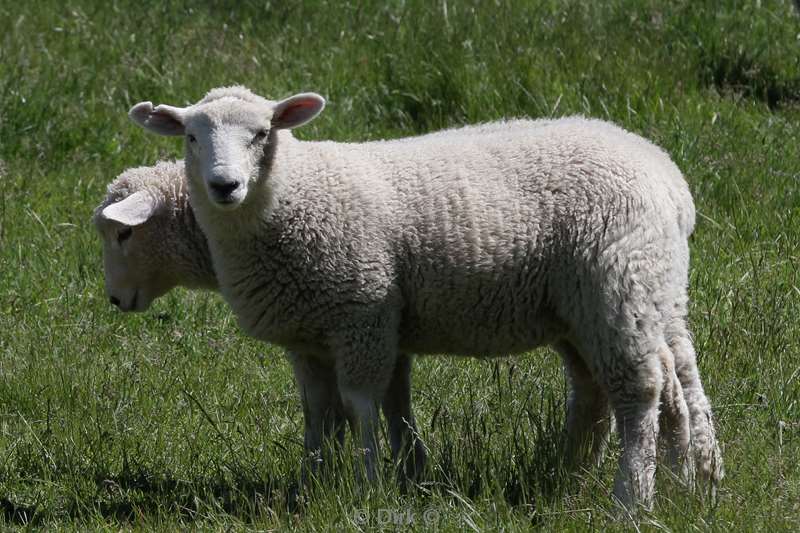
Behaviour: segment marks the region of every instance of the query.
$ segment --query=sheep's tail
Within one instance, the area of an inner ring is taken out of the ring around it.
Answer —
[[[687,181],[680,170],[673,163],[677,176],[675,181],[678,185],[677,192],[673,192],[673,200],[677,208],[677,221],[681,235],[686,239],[693,233],[696,222],[696,210],[693,198]]]
[[[686,204],[687,208],[684,210],[679,212],[678,219],[678,223],[682,234],[687,238],[693,233],[696,221],[696,210],[690,193],[688,193],[688,203]]]

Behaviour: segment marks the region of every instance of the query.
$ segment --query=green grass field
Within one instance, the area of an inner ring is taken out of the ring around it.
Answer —
[[[0,178],[0,528],[83,529],[283,529],[552,530],[795,531],[800,529],[800,325],[800,18],[790,0],[448,1],[329,2],[325,1],[192,2],[45,0],[35,2],[0,1],[0,155],[6,171]],[[692,244],[691,317],[704,382],[715,409],[727,472],[715,507],[689,494],[660,469],[655,509],[631,521],[618,513],[610,497],[617,456],[616,440],[601,468],[572,479],[557,474],[557,437],[564,415],[565,386],[558,358],[547,348],[513,359],[485,361],[432,357],[416,361],[413,392],[421,431],[430,449],[430,469],[423,487],[402,495],[390,480],[365,497],[355,488],[347,460],[338,475],[291,502],[302,457],[302,415],[291,372],[279,349],[245,337],[217,295],[176,290],[141,315],[123,315],[109,304],[104,293],[100,243],[89,220],[108,183],[123,169],[181,155],[182,141],[151,137],[128,121],[126,111],[138,100],[190,104],[211,88],[238,82],[274,99],[307,89],[322,93],[330,102],[322,116],[297,134],[308,139],[361,140],[401,136],[504,117],[586,115],[611,120],[662,145],[687,175],[699,213]]]

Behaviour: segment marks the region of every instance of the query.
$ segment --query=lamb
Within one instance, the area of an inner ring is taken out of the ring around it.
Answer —
[[[677,455],[691,454],[691,469],[714,487],[724,475],[709,402],[704,393],[687,324],[688,236],[694,227],[694,207],[686,182],[670,158],[656,146],[611,124],[579,117],[467,128],[401,140],[358,143],[296,141],[290,130],[312,120],[325,107],[323,98],[313,93],[302,93],[274,103],[239,87],[213,89],[197,104],[184,108],[140,102],[129,111],[132,120],[158,134],[186,136],[185,164],[192,206],[208,242],[221,292],[247,334],[303,352],[305,358],[334,365],[336,380],[305,383],[322,396],[338,396],[366,451],[364,465],[368,479],[375,478],[377,404],[386,394],[399,353],[445,353],[482,357],[520,353],[548,343],[560,352],[572,387],[566,429],[576,463],[599,457],[609,429],[603,418],[611,406],[623,446],[613,492],[625,506],[652,505],[659,410],[666,391],[669,400],[685,401],[686,420],[671,429],[676,442],[687,441]],[[676,396],[675,381],[664,370],[673,368],[683,394]]]
[[[94,211],[93,222],[103,241],[103,250],[106,292],[111,302],[123,311],[145,311],[156,298],[177,286],[217,290],[218,285],[206,239],[196,221],[188,200],[188,192],[182,162],[161,162],[155,166],[128,169],[109,185],[105,199]]]
[[[199,228],[188,200],[187,186],[182,162],[161,162],[152,167],[143,167],[127,170],[109,185],[107,195],[95,211],[93,221],[103,240],[106,288],[110,301],[124,311],[145,311],[154,299],[176,286],[217,290],[217,283],[205,237]],[[407,434],[408,419],[413,427],[413,413],[406,420],[401,413],[410,413],[410,360],[401,355],[390,389],[384,399],[384,412],[388,419],[401,481],[415,478],[425,462],[425,450],[417,438],[410,454],[399,457],[403,439],[416,436]],[[661,424],[673,431],[666,431],[671,464],[684,477],[682,459],[678,454],[687,447],[688,427],[681,422],[686,418],[682,389],[670,361],[664,361],[664,377],[676,384],[670,387],[666,382],[662,396],[663,408]],[[341,404],[336,397],[330,400],[329,418],[323,421],[306,420],[307,427],[319,422],[329,428],[339,442],[343,442],[344,417]],[[323,366],[310,370],[296,354],[289,354],[299,382],[305,372],[316,371],[333,380],[332,370]],[[319,452],[307,438],[307,454],[315,457]],[[307,403],[307,393],[301,393],[301,400]]]
[[[151,167],[127,169],[109,185],[106,196],[94,212],[93,221],[102,239],[106,289],[110,302],[123,311],[145,311],[155,299],[177,286],[193,289],[218,290],[218,285],[206,239],[196,221],[189,199],[183,162],[161,162]],[[401,481],[411,477],[423,467],[426,456],[422,442],[416,438],[416,428],[410,402],[410,358],[403,356],[398,359],[389,389],[383,403],[384,413],[388,421]],[[345,419],[339,396],[315,398],[315,392],[307,389],[300,391],[305,413],[316,412],[308,409],[308,402],[326,403],[316,410],[324,412],[322,416],[306,418],[305,449],[311,455],[319,455],[323,437],[332,437],[343,443]],[[335,380],[332,368],[291,352],[288,356],[299,384],[314,379]]]

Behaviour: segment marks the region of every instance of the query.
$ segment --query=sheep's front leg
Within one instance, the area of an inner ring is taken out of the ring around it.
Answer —
[[[311,461],[310,470],[314,473],[321,462],[323,466],[329,463],[333,455],[333,447],[337,443],[341,445],[344,439],[345,420],[343,407],[339,395],[334,368],[311,357],[295,353],[289,353],[288,358],[292,364],[302,403],[304,416],[304,448],[307,456]],[[307,478],[308,473],[304,464],[303,478]]]
[[[363,471],[369,484],[376,482],[378,458],[380,451],[378,445],[377,435],[379,424],[378,407],[378,398],[363,389],[342,388],[341,393],[345,409],[355,438],[360,444],[363,455]],[[360,466],[356,465],[356,472],[361,472]]]
[[[385,395],[394,371],[397,354],[396,329],[391,321],[379,316],[344,328],[334,341],[334,351],[336,359],[336,369],[340,396],[354,436],[360,444],[364,454],[363,463],[367,480],[371,483],[377,479],[377,469],[379,453],[377,434],[379,425],[379,415],[378,408]]]
[[[392,458],[397,468],[398,477],[401,487],[405,487],[407,480],[417,480],[424,467],[426,456],[424,445],[419,438],[411,405],[411,356],[402,353],[398,355],[391,381],[384,396],[382,406],[384,415],[387,419],[389,430],[389,436],[392,452]]]

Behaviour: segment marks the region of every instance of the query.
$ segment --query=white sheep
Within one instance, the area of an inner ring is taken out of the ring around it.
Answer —
[[[217,289],[218,286],[206,240],[196,221],[189,202],[183,162],[161,162],[155,166],[130,169],[124,172],[108,186],[106,198],[95,210],[93,221],[102,238],[106,292],[111,302],[124,311],[145,311],[154,300],[176,286],[192,288]],[[137,238],[132,238],[135,227]]]
[[[641,138],[605,122],[578,118],[522,123],[506,130],[502,124],[442,132],[410,139],[364,143],[300,142],[287,131],[313,119],[324,107],[324,99],[310,92],[272,103],[240,87],[215,89],[197,104],[183,108],[140,102],[129,111],[132,119],[153,133],[186,136],[186,168],[192,205],[209,244],[221,291],[247,333],[335,365],[337,383],[308,382],[309,390],[337,388],[350,422],[361,434],[368,477],[375,477],[377,403],[384,397],[399,353],[449,353],[482,357],[523,352],[549,342],[562,354],[572,388],[567,424],[572,453],[600,455],[608,430],[602,420],[611,402],[623,448],[614,490],[621,503],[652,504],[659,409],[663,392],[674,384],[663,372],[673,364],[688,408],[691,444],[698,474],[715,485],[723,474],[709,403],[703,391],[687,326],[688,237],[694,225],[694,206],[682,174],[663,151]]]
[[[127,169],[108,186],[106,197],[94,211],[93,222],[102,239],[106,292],[111,302],[123,311],[145,311],[156,298],[177,286],[216,290],[218,286],[206,240],[195,219],[189,200],[183,162],[160,162],[154,166]],[[338,392],[329,387],[329,396],[317,397],[320,391],[303,386],[304,382],[319,380],[336,383],[332,366],[290,352],[288,356],[301,389],[300,394],[306,416],[305,448],[309,454],[318,454],[325,437],[334,438],[341,443],[344,437],[345,418]],[[390,386],[382,403],[402,481],[421,470],[425,461],[425,449],[417,436],[410,398],[410,357],[401,355],[397,362]],[[308,403],[318,407],[309,410]]]
[[[198,226],[189,202],[183,162],[161,162],[152,167],[141,167],[125,171],[110,184],[105,198],[95,210],[93,220],[103,242],[106,291],[111,302],[124,311],[145,311],[154,299],[176,286],[195,288],[216,289],[218,285],[205,238]],[[400,467],[401,481],[414,476],[422,469],[425,459],[425,451],[415,434],[407,430],[415,427],[410,402],[410,358],[401,354],[389,389],[383,401],[384,412],[388,420],[395,459]],[[662,396],[662,427],[673,467],[680,469],[685,466],[679,454],[685,451],[689,428],[684,424],[686,404],[670,358],[664,362],[665,387]],[[343,439],[344,414],[337,394],[326,400],[330,407],[324,420],[305,419],[307,428],[322,423],[321,434],[335,437],[341,443]],[[289,354],[298,382],[308,381],[303,376],[310,372],[320,374],[322,378],[335,383],[333,369],[326,365],[316,365],[297,354]],[[307,453],[315,456],[319,451],[312,437],[317,431],[309,428],[306,440]],[[401,452],[404,438],[414,439],[413,456]],[[301,392],[301,400],[307,405],[308,389]],[[597,418],[608,424],[604,413],[598,413]],[[572,402],[582,400],[573,393]]]

